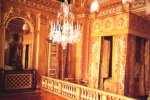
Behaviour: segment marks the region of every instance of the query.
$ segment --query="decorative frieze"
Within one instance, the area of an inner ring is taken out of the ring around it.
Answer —
[[[42,4],[44,3],[42,1],[38,1],[37,3],[37,1],[29,0],[11,0],[7,1],[10,2],[12,4],[17,3],[23,5],[24,5],[38,9],[48,11],[53,13],[57,13],[58,11],[59,6],[60,8],[60,4],[58,2],[54,2],[56,3],[49,1],[50,2],[46,2],[46,4]]]
[[[117,16],[108,17],[100,19],[95,20],[92,25],[91,27],[92,31],[91,29],[92,35],[91,33],[92,38],[94,36],[102,36],[118,34],[126,34],[127,32],[129,16],[129,14],[127,13],[123,14],[121,14]]]
[[[146,0],[139,0],[130,4],[131,5],[130,9],[132,10],[142,7],[146,6]]]
[[[37,1],[39,2],[32,0],[7,0],[5,1],[11,4],[14,4],[19,3],[17,4],[23,5],[29,7],[31,7],[35,9],[44,10],[45,12],[49,12],[51,14],[56,15],[59,10],[60,6],[60,2],[48,1]],[[83,14],[88,11],[84,9],[86,8],[82,8],[73,7],[73,13],[74,11],[77,17],[78,18],[84,18],[84,17],[89,15],[85,14],[87,15]],[[75,9],[77,8],[78,10]]]
[[[102,17],[115,14],[119,14],[124,12],[128,12],[129,10],[129,4],[122,4],[122,2],[118,2],[108,5],[102,5],[102,8],[100,8],[101,10],[97,13],[97,17]],[[95,17],[93,15],[94,13],[90,15],[90,19],[91,18]]]

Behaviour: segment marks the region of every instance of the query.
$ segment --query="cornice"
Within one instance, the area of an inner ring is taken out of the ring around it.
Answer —
[[[96,13],[92,13],[90,16],[90,18],[96,18],[94,17],[101,18],[106,17],[118,14],[129,12],[129,4],[122,4],[122,2],[120,1],[112,3],[109,3],[109,5],[107,4],[108,5],[103,5],[100,9],[100,11],[95,14]]]
[[[15,4],[20,5],[27,7],[30,7],[36,9],[42,10],[46,12],[49,12],[51,14],[56,15],[60,8],[60,2],[58,1],[42,0],[37,0],[39,1],[35,0],[5,0],[4,2],[11,4]],[[86,13],[90,13],[88,9],[81,7],[72,6],[73,13],[76,15],[77,15],[80,14],[78,15]]]
[[[130,10],[132,10],[133,11],[142,7],[145,7],[146,5],[146,0],[141,0],[134,2],[130,4]]]
[[[139,0],[133,3],[130,3],[122,4],[121,0],[111,0],[113,1],[106,0],[107,2],[101,4],[100,9],[100,11],[95,14],[91,14],[89,10],[91,9],[87,8],[74,6],[72,6],[72,9],[74,13],[76,18],[79,19],[81,18],[92,19],[96,17],[98,18],[105,17],[118,14],[131,11],[132,12],[137,12],[144,11],[146,6],[146,1],[144,0]],[[60,3],[59,1],[43,0],[5,0],[2,2],[5,2],[11,4],[15,4],[36,9],[38,9],[44,12],[47,12],[47,14],[52,16],[53,19],[57,18],[56,17],[57,12],[58,12],[60,7]]]
[[[35,3],[35,0],[5,0],[6,3],[12,4],[23,5],[21,6],[31,7],[36,9],[43,10],[47,11],[51,13],[55,13],[54,14],[58,12],[58,8],[61,6],[56,2],[51,2],[50,0],[48,4],[47,2],[47,6],[44,2],[40,1],[36,1]]]
[[[144,12],[146,8],[146,7],[150,1],[143,0],[139,0],[132,3],[128,3],[122,4],[123,3],[119,0],[116,0],[116,2],[112,2],[105,4],[101,5],[100,11],[95,14],[94,13],[90,14],[89,18],[93,18],[97,17],[98,18],[107,17],[113,15],[124,13],[129,12]]]

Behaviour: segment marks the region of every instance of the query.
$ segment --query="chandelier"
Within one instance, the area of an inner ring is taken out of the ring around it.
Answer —
[[[75,43],[79,40],[80,30],[80,26],[77,22],[77,24],[74,23],[75,16],[74,15],[71,11],[71,5],[69,5],[67,0],[64,1],[66,2],[62,3],[61,2],[61,7],[59,11],[58,10],[57,18],[56,22],[54,22],[52,21],[50,25],[51,29],[50,27],[51,30],[50,31],[49,40],[52,40],[53,43],[61,44],[62,48],[65,49],[66,49],[67,44],[71,44]]]

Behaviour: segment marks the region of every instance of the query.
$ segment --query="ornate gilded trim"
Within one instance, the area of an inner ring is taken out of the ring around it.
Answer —
[[[123,13],[125,14],[121,14],[117,16],[114,16],[101,19],[98,19],[93,22],[91,28],[92,29],[91,32],[91,37],[100,36],[116,35],[119,34],[127,34],[128,32],[129,15],[128,13],[127,13]]]
[[[30,26],[33,28],[31,28],[33,32],[34,27],[36,23],[36,19],[34,14],[33,13],[29,11],[25,11],[21,9],[17,8],[15,8],[11,6],[12,7],[8,7],[5,11],[4,13],[3,11],[2,18],[2,22],[4,26],[5,24],[6,29],[8,25],[7,25],[9,21],[10,20],[14,18],[19,18],[23,19],[28,20],[28,23],[29,21],[32,25]]]

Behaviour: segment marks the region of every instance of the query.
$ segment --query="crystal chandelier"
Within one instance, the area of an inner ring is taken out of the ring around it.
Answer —
[[[66,2],[62,3],[61,2],[61,6],[60,10],[57,15],[57,21],[55,22],[51,22],[50,29],[51,29],[50,31],[49,40],[52,40],[53,43],[61,44],[62,48],[65,49],[66,49],[66,47],[68,43],[71,44],[75,43],[79,40],[80,30],[80,26],[77,22],[77,24],[74,24],[74,21],[75,17],[73,13],[71,11],[71,5],[69,5],[67,0],[64,1]]]

